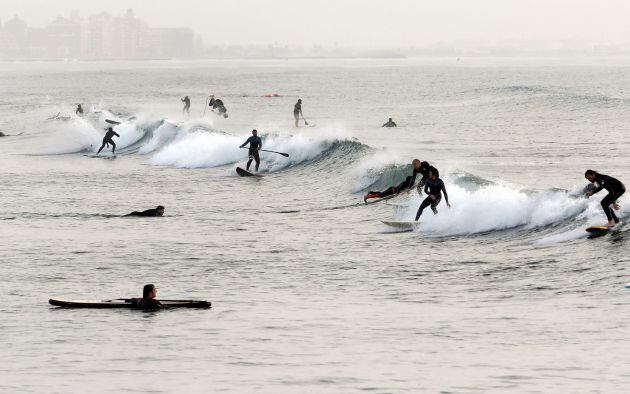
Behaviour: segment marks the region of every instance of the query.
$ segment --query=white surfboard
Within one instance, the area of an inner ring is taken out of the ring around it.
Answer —
[[[388,226],[396,228],[405,229],[413,229],[420,225],[422,223],[418,221],[382,221],[382,223]]]

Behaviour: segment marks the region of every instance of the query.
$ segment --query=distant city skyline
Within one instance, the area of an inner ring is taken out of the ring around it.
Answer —
[[[425,45],[414,45],[410,42],[402,42],[397,46],[384,47],[376,45],[369,47],[333,44],[328,45],[303,43],[302,45],[285,43],[250,44],[246,45],[218,41],[223,37],[218,34],[209,44],[190,27],[172,26],[166,27],[148,23],[132,9],[128,8],[123,13],[113,14],[103,10],[84,16],[76,10],[65,16],[59,15],[49,20],[42,26],[32,26],[29,21],[16,14],[10,18],[0,19],[0,59],[159,59],[182,58],[230,58],[341,57],[382,57],[445,56],[503,56],[565,54],[583,53],[601,55],[630,54],[630,43],[618,44],[577,37],[554,40],[537,38],[523,39],[499,38],[484,41],[472,38],[437,42]]]
[[[201,0],[179,0],[175,2],[157,2],[141,0],[110,0],[106,3],[77,0],[3,0],[1,19],[5,22],[16,14],[35,27],[42,27],[59,15],[69,15],[75,12],[84,17],[104,11],[114,15],[123,15],[129,7],[150,26],[166,28],[190,28],[209,45],[253,45],[338,46],[369,49],[431,46],[441,42],[448,43],[467,41],[485,44],[509,40],[546,41],[580,40],[599,44],[624,44],[630,41],[630,2],[623,0],[530,0],[526,1],[506,0],[452,0],[441,2],[422,0],[395,0],[385,3],[373,0],[320,0],[316,2],[297,2],[290,0],[234,0],[218,3]]]

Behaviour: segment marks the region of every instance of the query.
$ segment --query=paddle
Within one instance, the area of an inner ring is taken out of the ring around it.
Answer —
[[[281,152],[274,151],[261,149],[261,151],[275,153],[279,154],[285,157],[289,157],[289,154]],[[243,149],[249,149],[246,147],[239,147]]]
[[[304,119],[305,125],[309,126],[307,125],[309,125],[305,118],[304,118],[302,114],[303,121]]]

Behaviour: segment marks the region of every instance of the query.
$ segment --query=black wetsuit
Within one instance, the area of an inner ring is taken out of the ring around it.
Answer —
[[[382,125],[382,127],[397,127],[396,123],[392,121],[388,121],[388,122]]]
[[[425,182],[428,177],[429,170],[430,166],[428,162],[423,161],[419,169],[414,168],[412,176],[408,176],[403,182],[396,186],[389,187],[389,188],[381,192],[375,191],[368,191],[368,198],[381,198],[389,196],[395,194],[399,193],[404,190],[412,188],[416,180],[417,174],[422,174],[422,177],[418,186],[420,195],[421,193],[421,189]]]
[[[81,106],[79,105],[75,111],[76,114],[78,115],[82,115],[84,112]]]
[[[256,163],[255,168],[256,173],[258,171],[260,162],[259,151],[262,145],[262,141],[260,137],[256,136],[250,136],[246,141],[246,142],[241,145],[241,148],[249,143],[249,159],[247,163],[247,171],[249,169],[253,159]]]
[[[293,110],[294,117],[296,120],[297,121],[299,119],[300,115],[302,112],[301,103],[297,102],[294,107],[294,112]]]
[[[150,217],[156,217],[160,216],[157,208],[153,208],[155,209],[150,209],[143,211],[136,211],[132,212],[125,216],[131,216]]]
[[[427,179],[425,185],[424,190],[427,195],[425,199],[421,204],[417,212],[415,220],[417,221],[426,207],[431,206],[431,208],[437,215],[437,206],[440,202],[442,197],[442,191],[444,194],[445,199],[448,204],[448,195],[445,188],[444,182],[439,178],[435,179],[437,180]],[[431,195],[436,196],[435,200],[431,199]]]
[[[409,185],[410,189],[416,181],[417,174],[421,174],[422,176],[419,182],[418,187],[419,194],[421,194],[422,187],[423,187],[427,180],[429,175],[430,166],[428,162],[424,161],[423,160],[420,164],[420,168],[416,169],[414,168],[412,176],[412,181],[410,187]]]
[[[116,154],[115,153],[116,144],[115,144],[112,139],[114,135],[115,136],[119,137],[121,136],[112,130],[108,130],[103,139],[102,145],[99,149],[97,153],[97,154],[101,152],[101,151],[106,145],[110,144],[113,146],[112,149],[112,154]]]
[[[222,115],[226,113],[227,111],[221,99],[216,99],[212,98],[209,102],[209,106],[218,111],[218,113]]]
[[[150,310],[167,309],[167,307],[157,300],[152,298],[132,298],[131,301],[134,307],[138,309],[146,310]]]
[[[597,174],[595,180],[599,186],[591,193],[593,194],[597,193],[603,189],[605,189],[610,193],[601,201],[601,205],[609,221],[613,219],[616,224],[620,221],[610,206],[622,195],[626,192],[625,187],[623,183],[617,179],[607,175]]]
[[[387,197],[391,195],[400,193],[400,192],[413,186],[412,176],[408,176],[403,182],[396,186],[392,186],[381,192],[375,191],[368,191],[368,198],[382,198]]]
[[[181,100],[185,105],[183,109],[183,113],[184,111],[187,112],[189,114],[190,103],[190,99],[187,97],[185,97],[185,98]]]

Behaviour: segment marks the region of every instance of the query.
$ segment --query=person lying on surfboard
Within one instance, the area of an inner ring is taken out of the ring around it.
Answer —
[[[159,217],[163,216],[165,208],[161,205],[160,205],[153,209],[148,209],[144,211],[134,211],[124,216],[152,217]]]
[[[168,308],[155,298],[157,295],[157,288],[152,284],[146,284],[143,289],[143,298],[135,298],[131,299],[132,302],[137,308],[145,310],[167,309]]]
[[[116,144],[115,144],[112,139],[114,135],[115,136],[120,137],[120,135],[115,132],[111,127],[109,127],[103,139],[102,144],[97,153],[97,156],[105,146],[111,144],[112,146],[112,154],[115,155]]]
[[[605,189],[610,193],[601,201],[601,205],[608,220],[606,227],[614,227],[619,221],[619,219],[610,207],[612,205],[615,210],[619,210],[619,206],[616,201],[619,197],[625,193],[625,187],[623,183],[617,179],[607,175],[601,174],[593,170],[589,169],[585,171],[585,178],[592,183],[597,183],[597,188],[592,191],[587,192],[585,196],[589,197],[599,192],[603,189]]]
[[[259,151],[262,147],[262,143],[261,139],[257,135],[257,130],[253,128],[252,132],[252,136],[247,139],[240,147],[241,148],[245,147],[245,145],[249,144],[249,159],[246,168],[249,172],[250,165],[254,159],[256,163],[255,167],[255,171],[258,172],[260,162]]]
[[[424,161],[421,162],[418,158],[412,161],[413,171],[412,176],[408,176],[403,182],[396,186],[392,186],[381,192],[369,191],[364,197],[364,202],[371,198],[383,198],[395,194],[397,194],[406,189],[411,189],[415,183],[418,172],[423,175],[418,185],[418,194],[422,194],[421,190],[428,177],[430,166],[428,162]]]
[[[429,172],[429,177],[425,183],[424,192],[428,195],[421,204],[417,212],[415,220],[418,221],[423,211],[426,207],[430,206],[434,213],[437,214],[437,205],[440,203],[443,191],[446,203],[449,208],[451,207],[448,198],[444,183],[439,177],[439,172],[435,167],[430,167]]]

